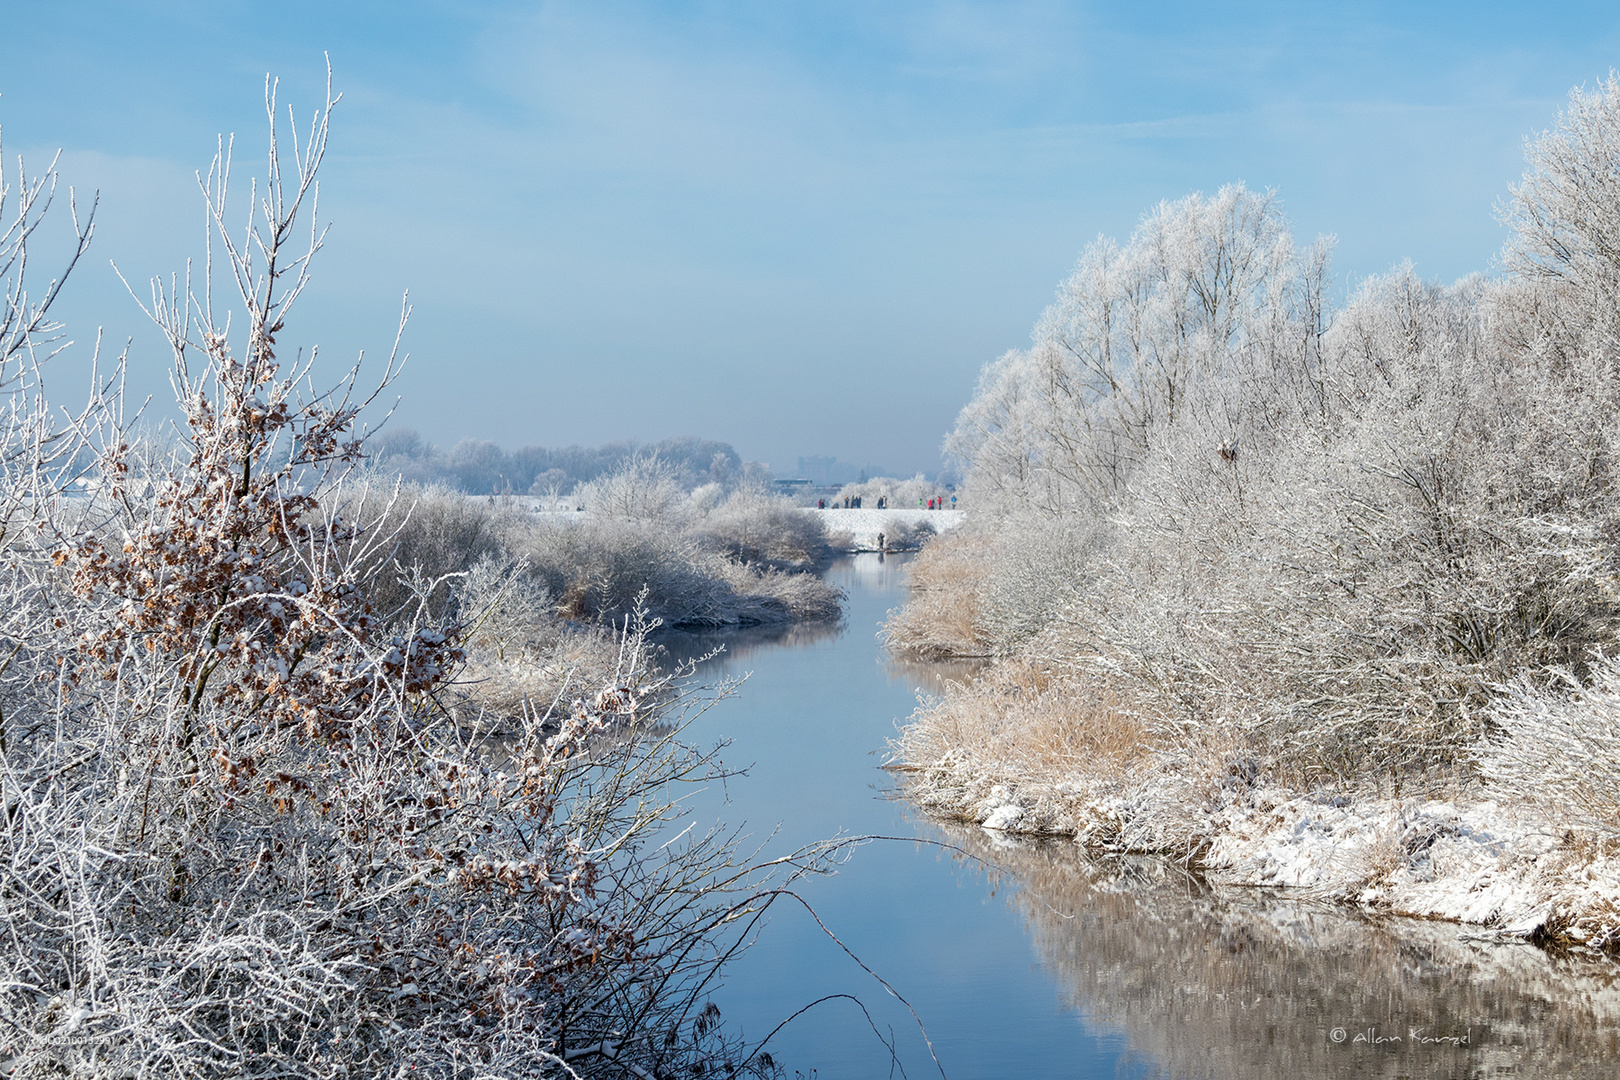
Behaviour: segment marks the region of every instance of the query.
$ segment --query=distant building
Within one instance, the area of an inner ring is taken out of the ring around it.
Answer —
[[[840,486],[851,483],[863,482],[870,477],[885,474],[882,469],[870,464],[863,468],[841,462],[836,457],[811,456],[798,458],[796,476],[804,478],[819,486]]]

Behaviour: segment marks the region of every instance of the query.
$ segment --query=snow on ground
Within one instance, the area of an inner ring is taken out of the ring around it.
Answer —
[[[805,512],[816,516],[823,521],[830,537],[846,533],[850,538],[849,549],[857,551],[875,551],[879,549],[877,537],[882,533],[888,542],[897,535],[897,525],[906,530],[913,530],[922,523],[930,524],[936,532],[944,532],[961,523],[964,511],[915,509],[853,509],[831,508],[823,510],[808,507]]]
[[[1562,841],[1533,810],[1488,800],[1470,801],[1323,798],[1260,790],[1215,812],[1215,834],[1204,861],[1215,879],[1233,884],[1290,886],[1395,913],[1481,924],[1511,935],[1526,935],[1558,915],[1569,920],[1573,940],[1620,941],[1620,916],[1613,901],[1620,898],[1620,862],[1592,847]]]
[[[1573,943],[1614,948],[1620,944],[1620,855],[1600,844],[1551,828],[1548,808],[1495,802],[1483,795],[1448,800],[1311,794],[1230,778],[1214,790],[1164,775],[1133,782],[1020,784],[1002,772],[994,776],[955,755],[914,774],[911,795],[932,811],[977,822],[998,835],[1067,835],[1088,848],[1117,851],[1198,850],[1198,862],[1216,885],[1294,889],[1309,897],[1342,901],[1394,914],[1449,920],[1486,927],[1501,938],[1522,940],[1541,928]]]

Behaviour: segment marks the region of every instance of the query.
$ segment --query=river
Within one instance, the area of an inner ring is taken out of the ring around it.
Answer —
[[[740,691],[694,722],[686,737],[701,744],[730,739],[723,761],[748,773],[705,791],[691,802],[697,820],[742,823],[768,854],[841,834],[916,837],[854,847],[835,875],[808,880],[798,889],[830,930],[917,1011],[940,1067],[909,1011],[849,958],[803,910],[780,904],[756,944],[732,966],[714,998],[730,1028],[756,1040],[793,1012],[826,994],[855,994],[872,1018],[843,998],[817,1006],[775,1035],[768,1048],[790,1070],[824,1079],[900,1075],[883,1040],[892,1040],[906,1075],[972,1078],[1181,1077],[1607,1077],[1620,1068],[1620,965],[1468,940],[1459,926],[1375,917],[1293,897],[1212,888],[1158,860],[1086,859],[1072,845],[1015,843],[978,829],[935,824],[895,797],[892,778],[879,767],[897,726],[953,669],[894,664],[875,636],[886,613],[902,601],[906,557],[861,555],[835,563],[828,573],[850,596],[840,625],[663,637],[673,655],[698,655],[723,642],[726,651],[702,667],[704,678],[748,677]]]

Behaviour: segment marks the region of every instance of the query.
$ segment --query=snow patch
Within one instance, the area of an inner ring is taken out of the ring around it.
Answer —
[[[997,807],[988,815],[982,823],[983,827],[991,830],[1002,831],[1015,828],[1024,815],[1023,809],[1016,804],[1008,803]]]

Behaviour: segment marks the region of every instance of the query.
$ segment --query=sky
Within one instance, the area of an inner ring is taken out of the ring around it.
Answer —
[[[265,74],[303,120],[321,103],[329,55],[339,103],[319,195],[332,231],[283,344],[320,345],[320,371],[335,377],[360,353],[386,355],[405,292],[413,307],[393,419],[446,447],[469,437],[514,447],[692,435],[718,439],[790,476],[799,456],[824,455],[901,474],[939,469],[939,445],[988,360],[1029,342],[1029,330],[1084,246],[1102,233],[1123,239],[1155,203],[1236,181],[1279,191],[1299,242],[1334,234],[1337,294],[1409,258],[1423,277],[1444,281],[1490,268],[1504,237],[1492,209],[1523,170],[1523,139],[1552,125],[1571,88],[1603,79],[1620,59],[1620,6],[1595,3],[960,3],[940,2],[568,3],[444,0],[120,3],[0,0],[0,120],[8,171],[19,154],[37,170],[59,149],[63,183],[100,196],[95,247],[70,282],[59,311],[81,348],[57,365],[56,394],[68,397],[99,327],[109,342],[129,341],[132,394],[167,395],[167,353],[110,264],[135,285],[183,270],[203,249],[198,181],[222,133],[236,135],[238,178],[263,162]]]

